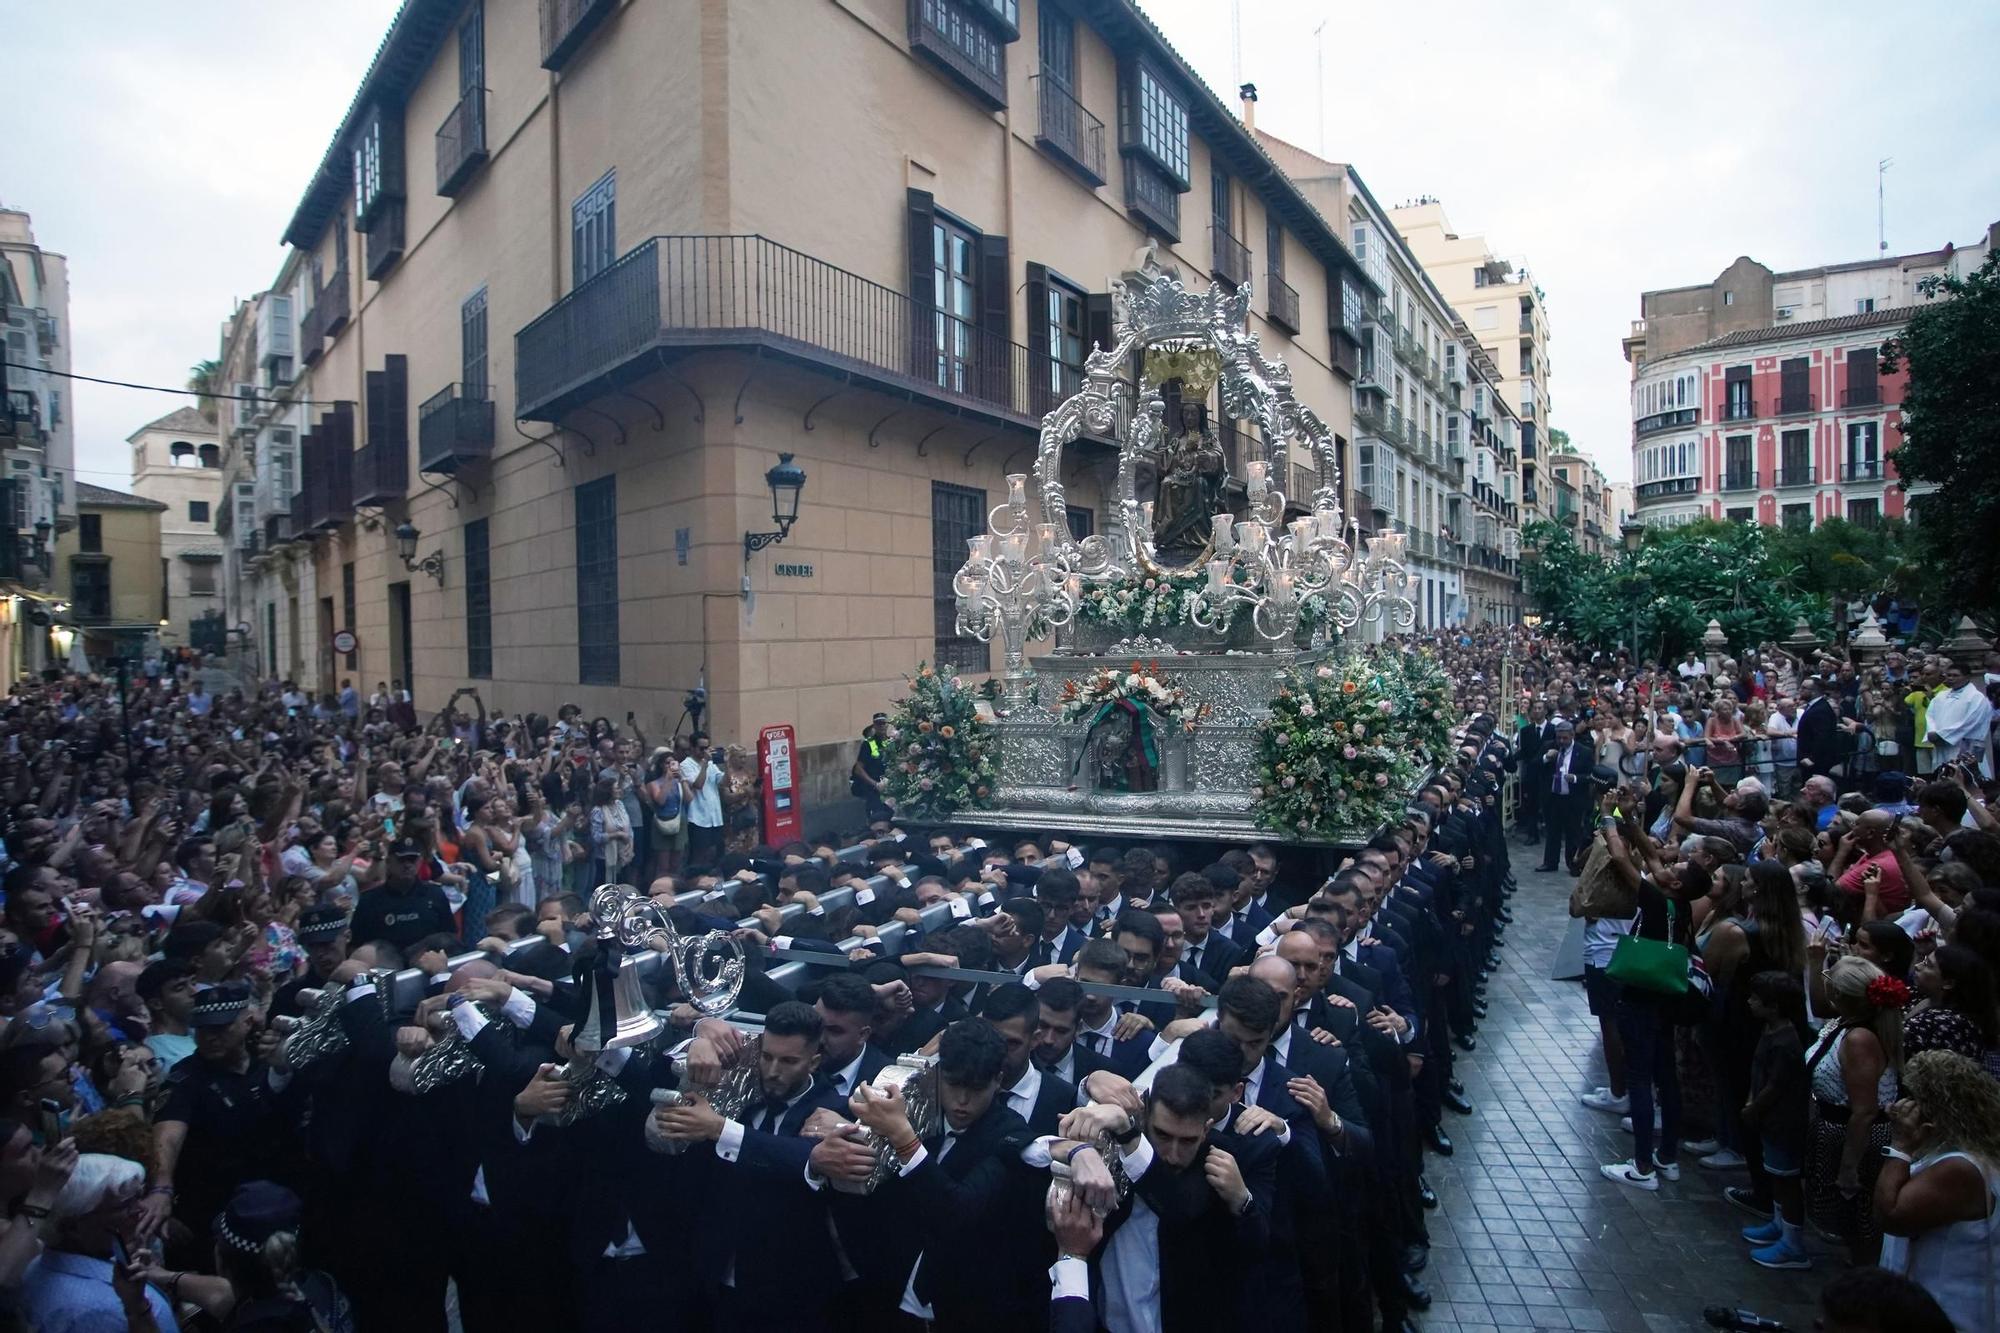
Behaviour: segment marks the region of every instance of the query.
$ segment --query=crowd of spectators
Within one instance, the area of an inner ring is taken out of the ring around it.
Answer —
[[[1892,793],[1879,769],[1857,793],[1859,745],[1807,754],[1806,724],[1842,696],[1841,673],[1765,655],[1696,677],[1605,661],[1517,630],[1451,634],[1435,642],[1459,686],[1455,749],[1370,842],[1339,857],[1285,846],[1067,841],[904,826],[874,800],[867,828],[761,845],[751,766],[694,726],[655,749],[633,720],[495,716],[467,689],[422,721],[400,690],[309,697],[289,682],[213,693],[188,669],[114,684],[70,675],[17,684],[0,713],[5,908],[0,944],[0,1317],[28,1329],[880,1329],[1399,1329],[1429,1306],[1426,1159],[1454,1152],[1446,1115],[1474,1114],[1452,1061],[1473,1048],[1511,913],[1507,791],[1518,790],[1518,829],[1575,870],[1611,1080],[1585,1103],[1633,1118],[1635,1153],[1605,1173],[1640,1190],[1676,1180],[1685,1148],[1715,1169],[1742,1169],[1759,1261],[1796,1262],[1806,1224],[1925,1281],[1954,1315],[1992,1292],[1964,1257],[1991,1237],[1999,852],[1970,725],[1944,693],[1925,697],[1933,776]],[[604,882],[633,884],[683,938],[723,931],[745,951],[743,986],[729,1012],[704,1017],[671,965],[647,969],[643,1003],[670,1018],[667,1036],[600,1052],[584,1038],[609,1012],[592,974],[607,940],[589,897]],[[1671,1003],[1610,976],[1623,934],[1689,945],[1713,990]],[[1763,772],[1771,719],[1731,721],[1745,702],[1801,698],[1797,782]],[[908,1056],[927,1062],[928,1113],[881,1076]],[[295,1044],[330,1018],[341,1040],[295,1063]],[[1873,729],[1839,705],[1836,732]]]

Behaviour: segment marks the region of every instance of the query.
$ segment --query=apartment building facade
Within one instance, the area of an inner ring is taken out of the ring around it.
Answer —
[[[167,609],[166,584],[162,566],[161,521],[168,507],[160,501],[80,481],[71,489],[76,521],[56,538],[53,554],[53,591],[62,609],[46,632],[51,662],[74,663],[73,649],[80,647],[93,670],[118,657],[135,657],[156,641]]]
[[[1553,519],[1570,527],[1580,547],[1590,553],[1601,555],[1618,543],[1619,538],[1609,511],[1609,487],[1602,471],[1588,453],[1565,445],[1552,450],[1545,461],[1556,487]]]
[[[28,212],[0,207],[0,338],[4,338],[4,371],[0,371],[0,667],[11,681],[20,671],[37,671],[50,660],[47,602],[52,596],[52,553],[58,536],[75,526],[74,424],[70,404],[69,289],[66,257],[38,245]]]
[[[544,0],[540,7],[414,0],[405,5],[285,233],[292,254],[275,283],[224,326],[225,381],[259,385],[260,401],[224,446],[232,563],[230,615],[265,669],[306,682],[407,680],[426,709],[470,681],[495,708],[636,715],[650,735],[672,730],[688,686],[705,683],[717,738],[741,742],[774,721],[797,727],[812,798],[842,789],[853,737],[920,660],[988,670],[988,647],[955,635],[949,581],[1012,472],[1029,471],[1042,414],[1078,382],[1084,354],[1109,332],[1111,284],[1149,243],[1193,285],[1249,283],[1256,330],[1336,436],[1352,473],[1351,391],[1362,342],[1342,305],[1380,296],[1330,220],[1284,178],[1252,135],[1125,0],[813,0]],[[1104,523],[1114,451],[1084,440],[1064,460],[1073,523]],[[785,454],[806,474],[794,524],[776,523],[767,475]],[[1316,479],[1297,465],[1287,490],[1306,494]],[[1227,449],[1244,442],[1211,406]]]
[[[1981,264],[2000,231],[1999,223],[1974,245],[1780,273],[1741,257],[1706,284],[1642,293],[1641,314],[1622,343],[1632,369],[1633,510],[1644,523],[1676,525],[1701,517],[1810,527],[1832,516],[1863,523],[1906,514],[1906,496],[1898,481],[1894,459],[1906,373],[1883,374],[1879,349],[1928,298],[1917,285],[1928,275],[1967,272]]]
[[[1438,202],[1427,200],[1389,210],[1389,217],[1418,260],[1493,359],[1503,379],[1503,391],[1519,418],[1522,522],[1553,517],[1553,496],[1547,483],[1546,436],[1551,415],[1548,346],[1551,334],[1544,295],[1525,265],[1498,258],[1483,237],[1458,235]]]
[[[160,638],[169,645],[187,644],[218,651],[223,644],[222,568],[225,556],[216,526],[225,488],[218,424],[193,407],[183,407],[145,425],[128,437],[133,466],[132,494],[162,504],[159,525],[166,603]],[[218,418],[234,403],[217,403]]]

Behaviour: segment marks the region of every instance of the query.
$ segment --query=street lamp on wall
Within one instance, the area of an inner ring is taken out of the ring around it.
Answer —
[[[421,571],[428,574],[441,586],[444,581],[444,555],[442,549],[433,550],[419,561],[416,557],[416,549],[421,533],[413,524],[406,520],[395,529],[398,553],[407,572]]]
[[[797,519],[800,497],[807,478],[803,470],[794,464],[792,453],[780,453],[778,463],[766,472],[765,477],[772,493],[773,521],[777,526],[776,531],[754,532],[746,531],[744,535],[744,557],[746,566],[751,555],[767,546],[783,542]]]

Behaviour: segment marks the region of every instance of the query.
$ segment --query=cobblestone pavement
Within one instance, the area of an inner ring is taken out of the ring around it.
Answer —
[[[1704,1327],[1701,1310],[1710,1304],[1747,1307],[1799,1330],[1811,1330],[1819,1286],[1844,1263],[1830,1247],[1809,1238],[1813,1270],[1772,1272],[1751,1263],[1738,1231],[1753,1220],[1722,1200],[1721,1189],[1747,1181],[1744,1171],[1707,1171],[1685,1157],[1681,1180],[1650,1194],[1605,1180],[1598,1167],[1631,1156],[1631,1141],[1615,1117],[1582,1107],[1579,1094],[1606,1081],[1595,1021],[1587,1011],[1580,981],[1550,981],[1552,962],[1568,928],[1569,876],[1535,872],[1537,849],[1511,847],[1518,884],[1501,969],[1490,978],[1490,1015],[1480,1026],[1478,1050],[1456,1061],[1476,1114],[1445,1117],[1456,1151],[1449,1159],[1427,1154],[1427,1174],[1441,1201],[1429,1218],[1434,1250],[1424,1277],[1435,1302],[1421,1322],[1425,1330],[1572,1329],[1655,1333]]]

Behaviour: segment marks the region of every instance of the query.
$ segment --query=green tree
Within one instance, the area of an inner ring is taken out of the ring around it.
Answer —
[[[1934,612],[1986,611],[2000,601],[2000,482],[1994,461],[2000,458],[2000,249],[1994,249],[1979,268],[1967,277],[1927,277],[1919,285],[1925,297],[1952,297],[1916,308],[1902,332],[1884,345],[1882,367],[1886,373],[1908,368],[1909,378],[1901,406],[1901,442],[1894,455],[1898,475],[1907,483],[1932,483],[1937,489],[1911,501],[1923,563],[1937,575],[1938,602],[1927,607]],[[1933,628],[1946,617],[1931,615]]]
[[[1924,597],[1929,580],[1912,530],[1900,520],[1891,519],[1875,524],[1856,524],[1835,516],[1810,529],[1772,529],[1767,539],[1776,558],[1794,568],[1797,588],[1804,595],[1827,599],[1836,605],[1879,595]]]
[[[1550,453],[1564,453],[1569,451],[1570,437],[1566,431],[1560,429],[1552,428],[1547,433],[1547,440]]]
[[[190,368],[186,388],[198,395],[198,406],[203,416],[213,422],[218,417],[218,402],[214,395],[218,392],[221,370],[219,361],[211,359],[200,361]]]

